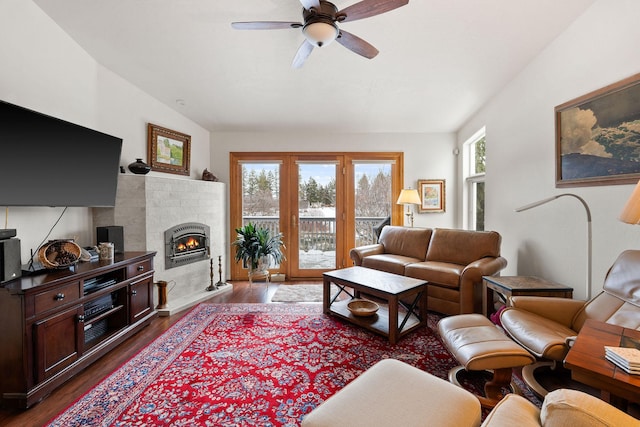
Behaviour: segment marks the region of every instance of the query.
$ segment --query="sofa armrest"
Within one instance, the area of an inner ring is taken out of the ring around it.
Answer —
[[[351,258],[356,266],[361,266],[364,258],[368,256],[384,253],[384,248],[382,244],[372,244],[370,245],[362,246],[351,249],[349,254]]]
[[[460,275],[460,292],[473,295],[473,287],[477,285],[482,285],[482,276],[490,276],[494,275],[506,267],[507,263],[506,259],[502,257],[487,257],[475,261],[467,265],[462,271]]]
[[[462,271],[461,276],[465,276],[470,275],[474,277],[473,282],[482,282],[482,276],[492,276],[504,269],[507,265],[507,260],[501,256],[499,257],[487,257],[474,261],[466,266]]]
[[[479,310],[477,296],[481,293],[478,289],[482,284],[482,277],[494,275],[506,267],[507,263],[506,259],[502,257],[485,257],[468,264],[461,272],[459,281],[460,303],[460,314],[467,313],[471,313]]]
[[[568,328],[572,328],[572,322],[577,312],[584,307],[586,301],[555,297],[519,296],[510,297],[510,309],[518,309],[530,312],[554,321]]]

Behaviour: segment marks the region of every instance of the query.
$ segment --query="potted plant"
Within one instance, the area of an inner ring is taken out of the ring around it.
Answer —
[[[283,261],[285,258],[283,251],[285,246],[282,240],[282,232],[272,236],[269,229],[261,227],[257,227],[250,222],[243,227],[235,229],[237,236],[236,240],[231,244],[236,247],[235,258],[236,262],[241,261],[249,270],[249,281],[252,282],[253,276],[259,274],[268,276],[268,268],[271,260],[277,264]]]

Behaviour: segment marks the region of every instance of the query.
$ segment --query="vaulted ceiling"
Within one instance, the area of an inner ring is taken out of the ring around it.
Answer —
[[[101,64],[211,131],[408,132],[451,132],[457,129],[596,0],[410,0],[408,5],[374,17],[340,24],[341,28],[369,42],[381,52],[370,61],[335,43],[315,49],[302,68],[293,70],[290,63],[304,39],[300,29],[241,31],[230,28],[233,21],[302,21],[302,4],[296,0],[34,0],[60,27]],[[335,5],[341,10],[358,0],[335,0]]]

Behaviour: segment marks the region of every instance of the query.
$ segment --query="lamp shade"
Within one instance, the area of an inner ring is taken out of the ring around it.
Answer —
[[[399,204],[415,204],[420,205],[421,203],[420,197],[416,189],[402,189],[396,203]]]
[[[638,182],[622,211],[620,215],[619,214],[619,219],[623,222],[631,224],[640,224],[640,182]]]
[[[321,47],[330,44],[338,35],[338,29],[334,23],[322,22],[316,22],[310,23],[304,26],[302,31],[307,40],[316,47]]]

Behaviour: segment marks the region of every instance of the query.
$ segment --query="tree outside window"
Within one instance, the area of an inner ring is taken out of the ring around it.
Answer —
[[[465,163],[469,165],[465,171],[466,195],[467,193],[466,204],[468,214],[466,220],[467,228],[480,231],[485,229],[485,184],[486,162],[486,137],[483,129],[465,143]]]

